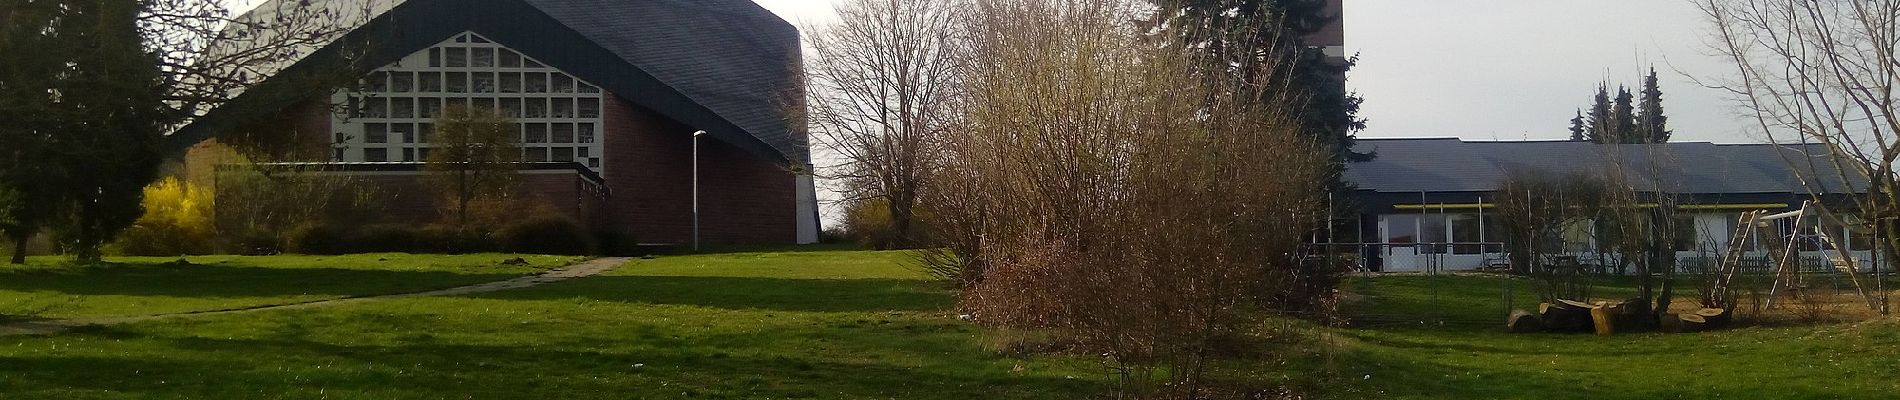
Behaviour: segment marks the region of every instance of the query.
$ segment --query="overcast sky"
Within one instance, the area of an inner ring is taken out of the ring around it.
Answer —
[[[1360,115],[1371,121],[1361,137],[1458,137],[1483,140],[1566,139],[1569,120],[1579,108],[1586,108],[1597,84],[1607,79],[1613,84],[1641,85],[1640,77],[1653,65],[1660,75],[1666,113],[1677,140],[1728,142],[1759,142],[1757,135],[1745,133],[1730,102],[1719,91],[1698,87],[1690,77],[1705,79],[1725,73],[1724,64],[1707,54],[1702,17],[1689,0],[1344,0],[1348,52],[1360,55],[1360,64],[1349,74],[1349,86],[1366,98]],[[830,0],[757,0],[761,5],[804,27],[803,21],[828,21]]]

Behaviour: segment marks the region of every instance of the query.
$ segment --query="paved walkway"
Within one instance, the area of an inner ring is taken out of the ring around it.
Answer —
[[[0,324],[0,336],[49,334],[58,333],[82,326],[104,326],[163,319],[237,314],[292,309],[304,309],[394,299],[439,296],[456,296],[525,288],[571,279],[591,276],[606,272],[628,262],[630,258],[599,258],[538,274],[511,279],[430,291],[420,292],[343,298],[290,304],[265,305],[232,309],[121,317],[39,320]]]

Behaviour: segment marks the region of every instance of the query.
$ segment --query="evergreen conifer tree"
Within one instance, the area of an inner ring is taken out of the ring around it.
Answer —
[[[1605,142],[1610,143],[1619,143],[1623,144],[1643,142],[1644,138],[1640,137],[1637,131],[1633,95],[1627,88],[1620,86],[1611,109],[1611,124],[1610,128],[1611,136],[1616,139]]]
[[[1657,73],[1652,68],[1643,85],[1637,119],[1638,133],[1646,143],[1665,143],[1669,141],[1672,133],[1667,127],[1667,117],[1664,113],[1661,101],[1662,93],[1659,88]]]
[[[1584,141],[1587,139],[1586,132],[1586,123],[1582,112],[1579,108],[1576,113],[1576,116],[1571,120],[1570,133],[1571,133],[1570,140],[1573,141]]]
[[[1606,84],[1599,86],[1599,90],[1595,96],[1587,118],[1587,139],[1592,142],[1599,143],[1614,143],[1612,128],[1614,124],[1611,119],[1612,107]]]

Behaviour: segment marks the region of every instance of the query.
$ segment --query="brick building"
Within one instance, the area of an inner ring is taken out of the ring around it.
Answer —
[[[385,195],[390,220],[424,220],[439,215],[434,197],[419,184],[420,169],[430,150],[434,118],[445,107],[463,106],[491,109],[514,119],[522,153],[520,191],[546,206],[601,229],[619,230],[648,243],[687,243],[693,240],[693,170],[697,160],[701,239],[714,244],[779,244],[815,242],[819,227],[805,128],[790,118],[804,89],[796,73],[801,57],[798,30],[749,0],[377,0],[365,25],[276,73],[281,77],[348,59],[360,67],[361,88],[287,96],[267,79],[227,105],[277,110],[310,159],[298,161],[321,173],[352,174]],[[172,151],[184,155],[187,175],[214,173],[230,154],[218,145],[220,109],[171,136]],[[267,2],[252,14],[268,13],[276,2]]]

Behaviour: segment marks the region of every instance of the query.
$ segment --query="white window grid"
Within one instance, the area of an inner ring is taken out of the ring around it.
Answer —
[[[596,86],[471,32],[465,32],[367,74],[358,88],[337,91],[331,99],[343,110],[333,116],[334,137],[332,161],[355,162],[421,162],[427,158],[436,115],[444,106],[466,105],[493,110],[516,120],[516,140],[522,148],[524,162],[576,162],[598,172],[603,162],[603,91]]]

